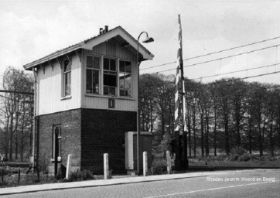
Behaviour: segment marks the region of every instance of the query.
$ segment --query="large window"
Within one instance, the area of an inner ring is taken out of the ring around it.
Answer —
[[[119,68],[119,91],[120,96],[131,96],[132,87],[131,70],[131,62],[127,61],[120,61]]]
[[[100,59],[99,57],[87,56],[86,63],[86,93],[97,94],[99,94],[99,82],[100,64]]]
[[[104,88],[103,93],[105,95],[116,95],[117,79],[116,62],[116,60],[114,59],[104,58],[103,67],[104,70],[103,75],[103,84]]]
[[[63,96],[70,96],[71,94],[71,62],[68,60],[64,60],[63,63],[63,90],[64,88],[63,92]]]

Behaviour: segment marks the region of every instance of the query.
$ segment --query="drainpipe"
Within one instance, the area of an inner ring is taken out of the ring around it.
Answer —
[[[33,157],[32,164],[32,171],[35,172],[36,163],[35,161],[36,145],[36,111],[37,95],[37,68],[35,68],[37,67],[33,68],[34,81],[34,94],[33,99],[34,103],[33,110],[33,120],[32,137],[32,159]]]

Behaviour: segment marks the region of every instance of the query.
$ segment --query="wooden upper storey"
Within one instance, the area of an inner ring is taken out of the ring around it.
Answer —
[[[120,26],[105,33],[64,49],[56,52],[41,59],[37,60],[25,65],[24,68],[28,70],[33,70],[37,78],[36,105],[37,115],[47,114],[74,109],[79,108],[104,109],[124,111],[137,111],[137,77],[138,69],[136,61],[136,55],[137,41],[124,30]],[[153,55],[143,46],[139,45],[139,51],[140,55],[139,61],[152,59]]]

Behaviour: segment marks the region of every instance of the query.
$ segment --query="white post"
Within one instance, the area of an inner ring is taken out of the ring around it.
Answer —
[[[143,153],[143,176],[147,176],[148,168],[148,164],[147,153],[145,150]]]
[[[109,179],[109,158],[108,153],[104,153],[103,157],[104,167],[104,179]]]
[[[70,172],[71,166],[71,156],[73,155],[69,154],[68,153],[67,159],[66,174],[66,179],[68,180],[70,176],[70,174],[71,170]]]
[[[171,158],[170,151],[167,150],[166,152],[166,156],[167,168],[167,173],[170,174],[171,172],[172,162]]]

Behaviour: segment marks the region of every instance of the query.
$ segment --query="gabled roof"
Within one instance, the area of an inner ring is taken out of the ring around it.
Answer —
[[[125,30],[120,26],[118,26],[108,31],[107,32],[94,37],[92,37],[83,41],[65,48],[61,50],[59,50],[44,57],[27,64],[26,63],[23,67],[27,70],[31,70],[32,68],[49,61],[79,49],[86,49],[90,50],[95,46],[108,40],[114,37],[119,36],[123,38],[126,42],[136,50],[137,50],[137,45],[138,41],[133,37]],[[144,60],[149,60],[153,59],[154,55],[142,45],[139,42],[139,52],[142,56]]]

